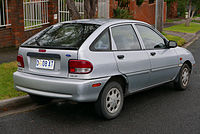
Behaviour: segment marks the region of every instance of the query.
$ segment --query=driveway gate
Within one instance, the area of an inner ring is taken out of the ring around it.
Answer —
[[[73,20],[72,19],[70,16],[70,13],[68,9],[67,10],[67,5],[66,0],[58,0],[58,21],[60,22]],[[77,7],[78,11],[81,15],[81,18],[84,18],[84,0],[75,0],[75,6]]]
[[[68,9],[67,10],[67,5],[66,0],[58,0],[58,21],[60,22],[73,20],[72,19],[70,16],[70,13]],[[110,0],[98,0],[98,18],[109,18],[109,4]],[[75,2],[75,6],[77,7],[78,11],[81,15],[81,18],[84,18],[84,0],[74,0]]]
[[[98,18],[109,18],[109,9],[110,5],[109,7],[110,3],[110,0],[98,0]]]

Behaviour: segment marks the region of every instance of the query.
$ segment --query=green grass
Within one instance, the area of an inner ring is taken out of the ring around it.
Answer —
[[[26,94],[15,90],[14,87],[13,77],[13,73],[17,70],[17,62],[9,62],[11,63],[6,63],[0,64],[0,100],[5,99],[6,99],[19,96],[26,95]]]
[[[166,22],[170,22],[170,23],[175,21],[171,20],[173,19],[166,19]]]
[[[172,26],[167,28],[164,28],[164,30],[169,31],[179,32],[186,33],[195,33],[199,31],[200,31],[200,24],[192,23],[191,22],[189,27],[184,26],[186,25],[185,24],[181,24]]]
[[[177,21],[181,21],[182,19],[177,18],[175,19],[166,19],[166,22],[172,22]]]
[[[200,20],[192,20],[192,22],[199,23],[200,23]]]
[[[184,41],[186,40],[178,36],[168,35],[164,33],[163,32],[164,36],[169,40],[178,42],[177,43],[179,47],[180,45],[180,47],[184,45],[186,41]]]

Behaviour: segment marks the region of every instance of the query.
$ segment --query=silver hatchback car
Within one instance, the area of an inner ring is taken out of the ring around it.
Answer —
[[[103,117],[108,119],[112,119],[118,116],[122,109],[124,101],[124,97],[138,91],[154,87],[169,82],[174,82],[175,87],[180,90],[185,90],[188,86],[190,76],[195,61],[191,53],[187,50],[177,46],[176,42],[167,40],[165,37],[150,25],[141,21],[113,19],[93,19],[89,20],[79,20],[60,23],[49,27],[32,37],[21,45],[19,49],[19,53],[17,58],[18,64],[18,70],[14,74],[14,81],[16,89],[27,93],[35,100],[39,102],[50,100],[50,98],[61,98],[81,102],[95,102],[95,107],[98,114]]]

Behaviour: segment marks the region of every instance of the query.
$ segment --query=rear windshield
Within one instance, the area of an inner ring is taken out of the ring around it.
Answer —
[[[50,27],[37,34],[37,35],[30,39],[21,46],[24,47],[29,47],[48,48],[75,49],[79,49],[83,42],[99,27],[99,25],[93,24],[86,24],[74,23],[70,23],[68,24],[58,24]]]

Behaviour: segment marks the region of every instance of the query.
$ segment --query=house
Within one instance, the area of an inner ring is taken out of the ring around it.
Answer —
[[[45,28],[53,24],[64,21],[67,21],[71,19],[69,11],[67,10],[66,1],[64,0],[0,0],[0,48],[14,46],[18,47],[22,43],[30,37]],[[130,0],[129,7],[132,13],[133,19],[144,21],[151,24],[155,24],[155,2],[152,2],[152,0],[145,0],[139,7],[136,3],[137,0]],[[119,0],[98,0],[97,15],[100,18],[109,18],[113,17],[113,11],[117,6]],[[84,17],[84,0],[76,0],[75,3],[78,10]],[[166,19],[166,4],[165,2],[164,15],[164,22]]]

